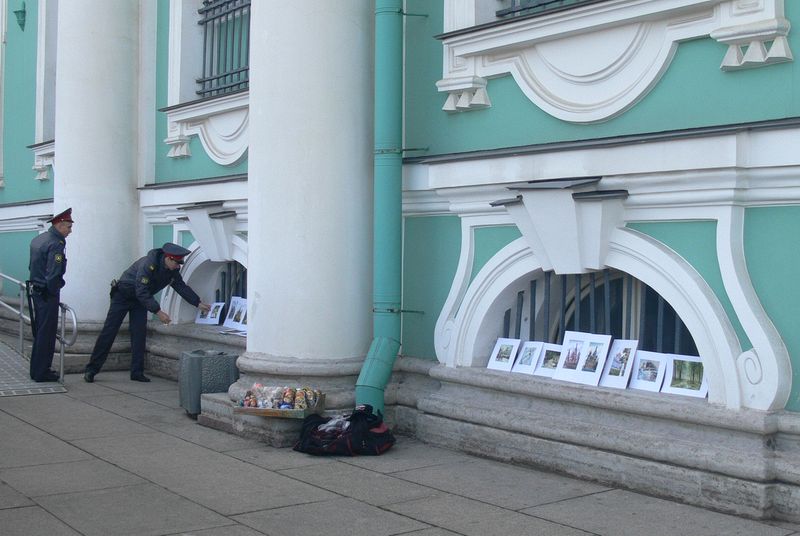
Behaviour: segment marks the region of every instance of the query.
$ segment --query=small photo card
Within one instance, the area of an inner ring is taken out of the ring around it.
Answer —
[[[672,358],[667,354],[645,351],[637,351],[634,358],[632,374],[630,381],[630,388],[655,392],[659,392],[664,379],[667,362]]]
[[[617,339],[612,343],[599,385],[621,389],[626,389],[628,385],[638,344],[638,340],[629,340]]]
[[[702,360],[697,356],[677,355],[673,354],[667,364],[665,371],[665,379],[660,392],[703,398],[707,397],[708,391],[708,387],[703,365]]]
[[[544,343],[535,341],[527,341],[521,344],[518,354],[518,356],[511,370],[513,372],[529,374],[533,374],[536,366]]]
[[[210,310],[207,312],[198,309],[196,314],[195,323],[200,324],[207,324],[218,325],[222,319],[222,314],[225,303],[223,302],[215,302],[210,304]]]
[[[240,330],[246,331],[247,327],[246,319],[247,311],[247,300],[241,297],[233,296],[232,295],[229,309],[223,326],[229,328],[234,328]]]
[[[553,377],[559,361],[563,346],[549,343],[544,343],[535,367],[533,374],[537,376]]]
[[[564,342],[560,361],[553,377],[556,379],[589,385],[598,385],[608,353],[611,340],[611,335],[594,334],[582,332],[565,331],[564,336]]]
[[[519,347],[521,343],[521,339],[498,338],[495,346],[488,361],[487,368],[496,370],[511,371]]]

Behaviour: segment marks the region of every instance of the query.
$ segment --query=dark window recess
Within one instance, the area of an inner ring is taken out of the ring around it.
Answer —
[[[502,19],[526,16],[533,16],[546,14],[590,4],[602,2],[606,0],[506,0],[502,3],[507,7],[496,11],[496,17]]]
[[[632,276],[615,270],[607,270],[581,275],[558,275],[549,271],[530,281],[525,289],[518,292],[512,306],[504,312],[502,337],[518,338],[562,344],[565,330],[612,335],[616,339],[638,339],[640,350],[698,356],[697,348],[688,330],[674,310],[656,291]]]
[[[226,263],[226,266],[220,271],[219,278],[219,286],[215,292],[215,302],[225,302],[225,315],[230,305],[231,297],[235,296],[247,298],[247,270],[239,263],[234,261]]]
[[[202,75],[197,81],[199,88],[196,93],[201,97],[210,97],[245,90],[249,85],[250,0],[204,0],[202,8],[198,12],[200,16],[199,24],[204,28],[203,49],[203,62]]]

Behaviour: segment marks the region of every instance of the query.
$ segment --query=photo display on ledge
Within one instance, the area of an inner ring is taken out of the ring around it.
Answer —
[[[547,377],[579,384],[624,389],[633,389],[703,398],[709,393],[701,357],[663,353],[639,350],[637,340],[615,339],[608,335],[571,331],[565,331],[562,345],[533,341],[524,341],[520,339],[498,338],[487,363],[487,368],[501,371]]]

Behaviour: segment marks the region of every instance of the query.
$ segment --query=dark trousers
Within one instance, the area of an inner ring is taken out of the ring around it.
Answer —
[[[131,376],[143,374],[144,368],[144,358],[146,338],[147,309],[134,297],[126,298],[118,289],[112,293],[110,305],[104,325],[92,352],[90,360],[85,370],[96,374],[100,371],[108,356],[110,350],[125,316],[129,314],[129,325],[131,340]]]
[[[54,354],[59,314],[59,295],[48,295],[33,293],[32,297],[34,308],[34,316],[36,324],[36,335],[33,342],[30,364],[30,375],[33,380],[41,380],[47,374],[51,367]]]

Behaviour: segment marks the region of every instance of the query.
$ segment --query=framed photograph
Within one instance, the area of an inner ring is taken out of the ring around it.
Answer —
[[[487,368],[496,370],[509,371],[512,369],[518,349],[521,343],[520,339],[499,338],[490,356]]]
[[[227,328],[231,328],[246,331],[247,327],[246,321],[247,307],[247,300],[244,298],[232,295],[229,309],[226,317],[223,326]]]
[[[527,341],[521,344],[518,354],[518,356],[511,370],[513,372],[529,374],[533,374],[534,370],[536,366],[544,343],[543,342]]]
[[[582,332],[565,331],[564,336],[564,342],[561,357],[553,377],[556,379],[589,385],[598,385],[608,353],[611,341],[611,335],[594,334]]]
[[[702,360],[698,357],[694,356],[678,355],[672,354],[665,368],[665,378],[660,392],[703,398],[707,397],[708,391],[708,387],[704,371]]]
[[[631,373],[630,388],[655,392],[659,392],[663,383],[667,362],[672,358],[667,354],[639,350],[636,352],[633,363],[633,369]]]
[[[563,346],[549,343],[544,343],[540,352],[533,374],[537,376],[553,377],[559,361]]]
[[[210,304],[210,309],[207,313],[198,309],[196,314],[195,323],[200,324],[207,324],[218,325],[222,319],[222,313],[224,306],[224,302],[215,302]]]
[[[617,339],[612,342],[599,385],[613,388],[626,389],[628,385],[638,344],[638,340],[627,340]]]

